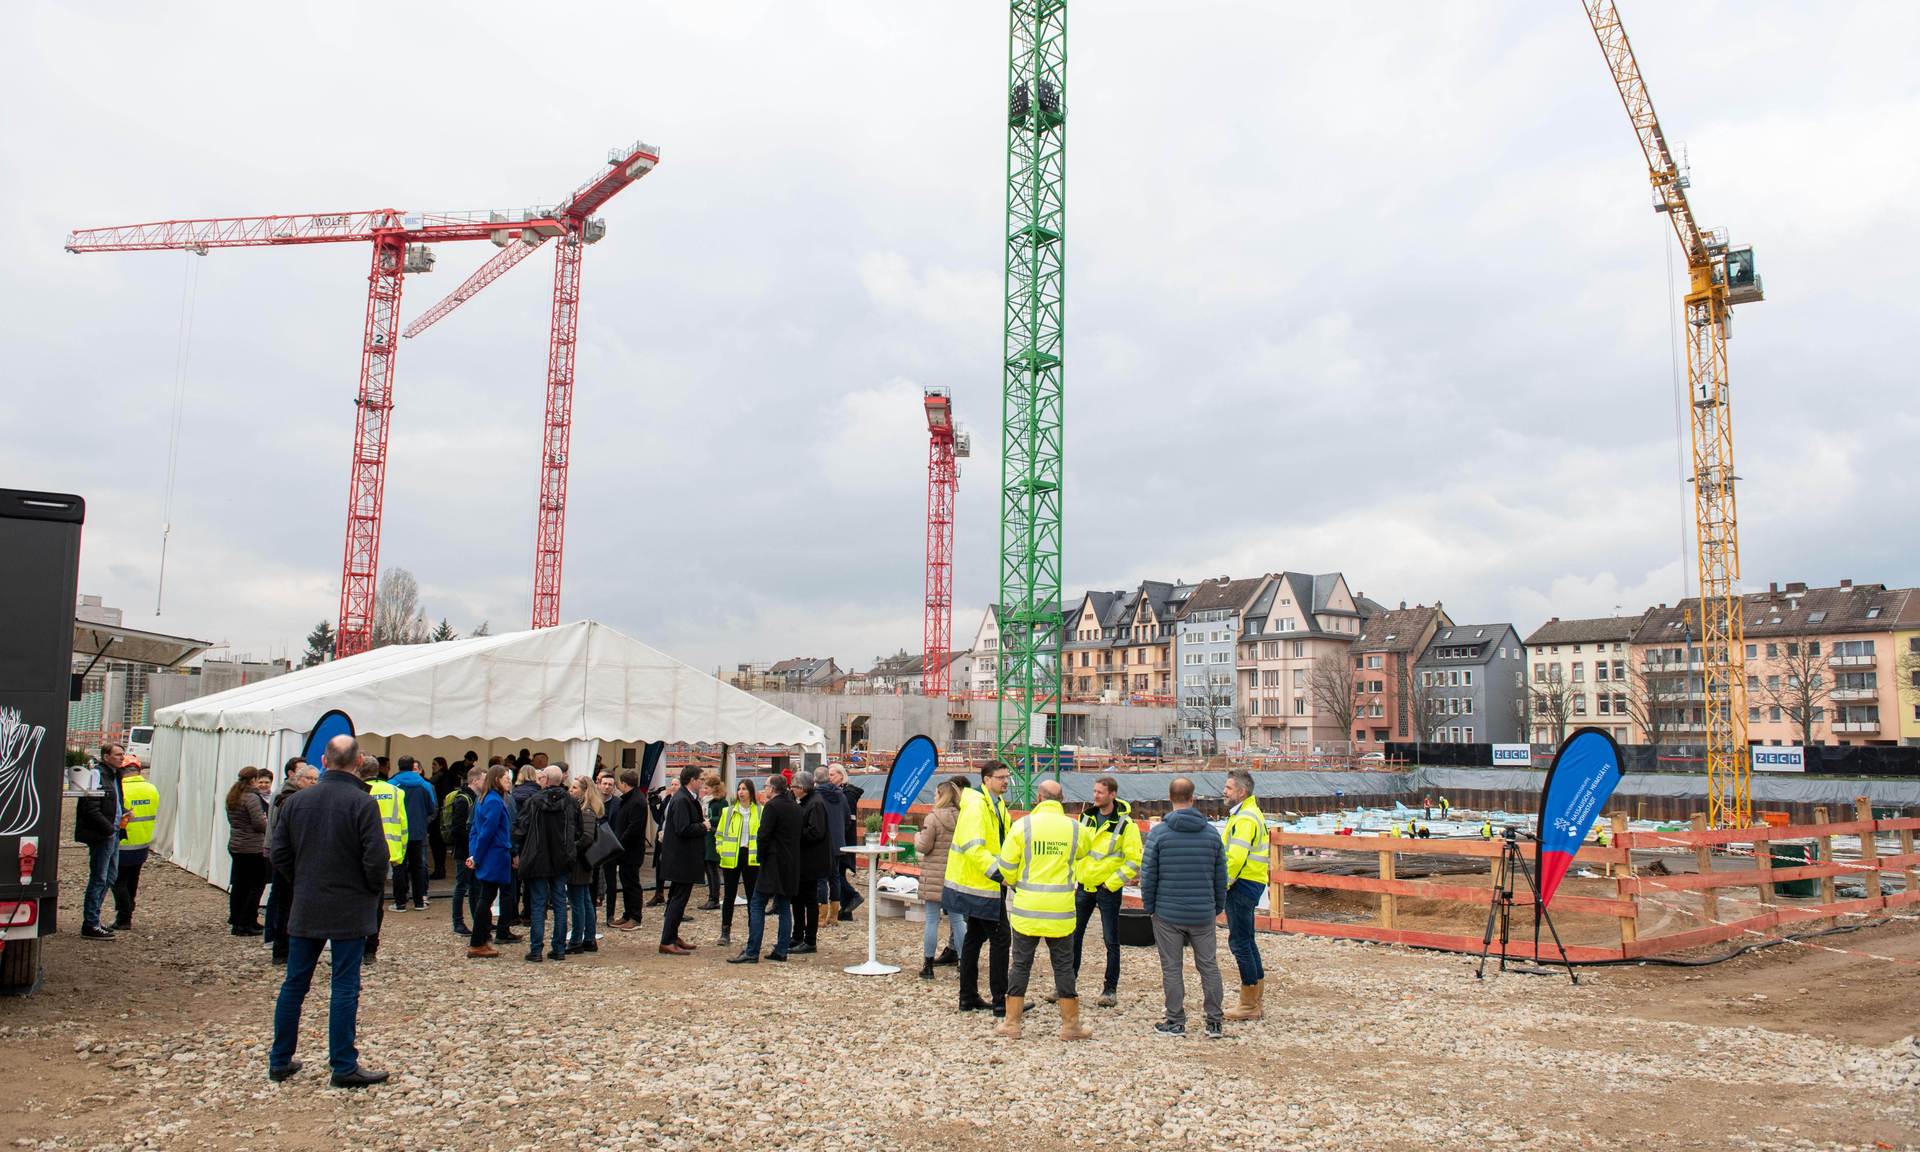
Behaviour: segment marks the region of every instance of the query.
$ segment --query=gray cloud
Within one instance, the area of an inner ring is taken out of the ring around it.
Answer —
[[[608,207],[609,236],[586,260],[564,610],[621,626],[701,666],[806,652],[858,662],[919,640],[925,451],[917,388],[947,385],[977,447],[960,485],[956,636],[969,636],[996,583],[1004,13],[991,6],[861,3],[640,4],[599,9],[576,39],[528,37],[522,10],[491,4],[409,10],[434,36],[402,61],[367,49],[393,31],[385,8],[168,11],[27,7],[0,69],[0,217],[17,241],[0,286],[10,381],[0,419],[10,484],[80,491],[90,502],[82,584],[141,614],[153,603],[182,278],[198,259],[192,351],[163,626],[265,651],[333,615],[366,254],[359,246],[73,257],[59,249],[68,228],[178,216],[363,208],[512,208],[552,199],[591,173],[608,146],[643,136],[666,149],[661,169]],[[1460,619],[1599,612],[1682,595],[1684,490],[1675,479],[1664,223],[1647,209],[1643,165],[1577,5],[1301,10],[1198,0],[1180,7],[1116,0],[1075,8],[1070,88],[1067,577],[1073,588],[1283,568],[1339,569],[1377,599],[1444,600]],[[1915,503],[1913,369],[1902,343],[1917,307],[1865,257],[1914,247],[1920,111],[1904,55],[1920,24],[1911,5],[1630,5],[1625,14],[1668,131],[1689,145],[1701,217],[1756,245],[1770,300],[1740,312],[1733,349],[1747,578],[1913,580],[1915,547],[1888,513]],[[551,258],[544,252],[401,353],[382,562],[412,568],[434,614],[507,630],[526,618]],[[461,244],[406,287],[409,318],[446,293],[493,249]]]

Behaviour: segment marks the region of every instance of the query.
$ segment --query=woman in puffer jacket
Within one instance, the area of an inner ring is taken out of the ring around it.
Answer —
[[[935,955],[942,909],[941,900],[946,862],[957,822],[960,796],[967,786],[964,777],[952,777],[938,786],[933,808],[914,835],[914,848],[920,862],[919,893],[924,911],[923,964],[919,977],[931,981],[934,967],[957,964],[959,949],[965,942],[965,918],[951,911],[947,912],[950,940],[945,950]]]

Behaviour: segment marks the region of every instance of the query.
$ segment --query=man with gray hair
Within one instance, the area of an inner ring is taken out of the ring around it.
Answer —
[[[354,737],[341,735],[329,742],[326,752],[327,771],[318,783],[286,798],[269,847],[273,868],[293,885],[288,918],[289,953],[286,974],[275,1006],[273,1040],[268,1059],[269,1079],[284,1082],[301,1069],[296,1053],[301,1012],[321,949],[330,949],[332,960],[328,1034],[332,1085],[352,1089],[385,1082],[388,1074],[361,1067],[355,1045],[362,962],[368,937],[375,933],[388,867],[387,841],[378,808],[358,770],[361,756]]]
[[[541,789],[520,806],[511,835],[514,858],[532,904],[527,962],[541,962],[547,909],[552,908],[554,935],[548,958],[556,961],[565,960],[569,913],[568,882],[582,830],[581,809],[565,788],[566,770],[560,766],[546,766],[540,770]]]
[[[807,771],[795,773],[792,783],[799,803],[799,893],[791,953],[806,954],[816,952],[822,905],[828,902],[827,879],[834,872],[834,855],[830,838],[830,823],[828,810],[816,787],[814,773]]]

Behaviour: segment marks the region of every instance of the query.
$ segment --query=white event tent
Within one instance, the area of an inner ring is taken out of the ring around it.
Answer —
[[[602,754],[617,767],[623,753],[650,743],[785,746],[804,752],[825,752],[822,729],[602,624],[583,621],[546,629],[429,644],[385,647],[165,708],[156,713],[153,764],[147,774],[164,797],[153,846],[160,855],[224,888],[230,871],[224,797],[242,766],[270,768],[277,788],[286,759],[301,754],[308,731],[327,711],[340,708],[352,719],[364,750],[373,754],[458,757],[473,748],[485,759],[527,747],[586,772]]]

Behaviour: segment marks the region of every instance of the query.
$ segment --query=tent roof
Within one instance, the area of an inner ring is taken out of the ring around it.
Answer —
[[[346,711],[360,732],[394,736],[477,739],[649,741],[785,745],[824,750],[822,729],[602,624],[582,621],[546,629],[418,645],[385,647],[161,709],[154,718],[157,726],[209,729],[306,732],[331,708]]]

